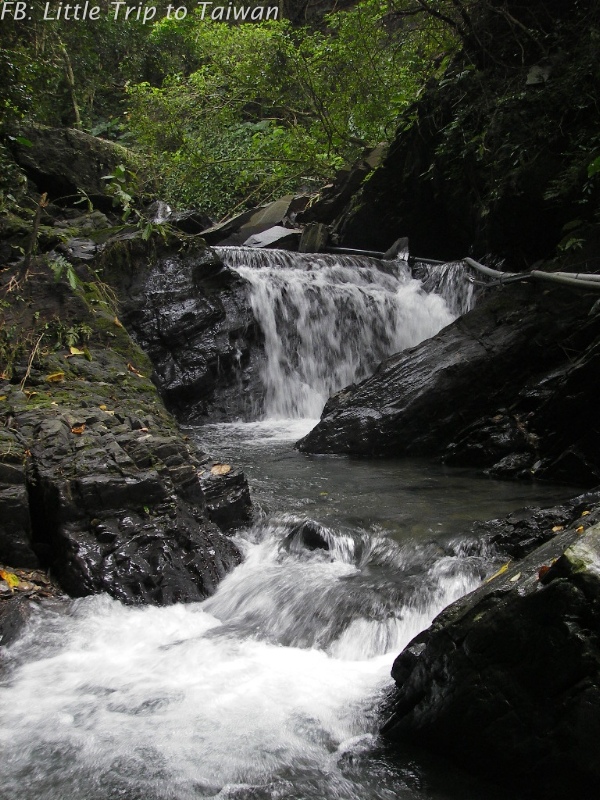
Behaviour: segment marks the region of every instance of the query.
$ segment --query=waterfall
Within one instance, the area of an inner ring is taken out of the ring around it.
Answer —
[[[224,263],[244,277],[250,285],[250,300],[254,314],[264,336],[265,358],[261,376],[265,392],[264,417],[274,419],[299,418],[317,418],[331,395],[346,386],[368,377],[383,359],[434,335],[457,316],[441,293],[424,291],[422,282],[413,278],[406,261],[380,261],[373,258],[320,254],[300,254],[287,251],[229,247],[216,248]]]
[[[471,276],[465,273],[465,267],[463,262],[450,262],[441,264],[421,262],[417,261],[413,267],[413,276],[422,280],[423,290],[437,294],[444,298],[453,316],[460,316],[473,308],[477,297],[477,290]]]

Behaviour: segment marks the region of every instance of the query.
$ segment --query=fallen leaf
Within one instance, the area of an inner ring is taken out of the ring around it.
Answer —
[[[557,525],[552,528],[552,532],[559,532],[563,530],[564,528],[565,527],[561,525]]]
[[[140,371],[134,366],[129,362],[127,364],[127,369],[139,377],[142,378],[144,377]]]
[[[580,526],[576,528],[576,530],[577,533],[583,533],[585,529],[583,525]]]
[[[46,376],[45,380],[50,383],[57,383],[63,381],[65,376],[64,372],[57,372]]]
[[[72,346],[68,349],[70,349],[70,354],[74,356],[78,356],[85,355],[85,351],[81,349]]]
[[[511,583],[512,582],[516,582],[521,576],[521,572],[518,573],[509,579]]]
[[[83,434],[83,433],[85,429],[85,424],[80,425],[72,427],[70,431],[74,434],[79,435]]]
[[[7,396],[5,395],[1,395],[0,397],[0,401],[5,401],[7,400]]]
[[[122,329],[124,328],[123,324],[121,323],[119,319],[115,316],[113,322],[115,325],[116,326]]]
[[[509,561],[500,568],[499,570],[486,580],[486,584],[487,583],[498,577],[503,574],[507,571],[511,563],[510,561]]]
[[[549,572],[550,568],[550,566],[546,565],[544,565],[539,568],[538,573],[538,580],[542,580],[545,575]]]
[[[216,475],[226,475],[231,471],[232,467],[228,464],[215,464],[211,469],[211,474]]]
[[[589,515],[591,512],[588,510],[586,510],[582,512],[581,516],[583,517]]]
[[[101,404],[100,406],[99,404],[99,409],[105,411],[107,410],[107,406],[105,404]]]
[[[2,569],[0,569],[0,578],[5,581],[12,591],[16,587],[19,585],[19,578],[15,574]]]

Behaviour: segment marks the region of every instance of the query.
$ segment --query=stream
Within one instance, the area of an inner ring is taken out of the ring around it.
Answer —
[[[264,399],[255,421],[212,424],[187,430],[214,458],[243,465],[251,485],[256,512],[254,524],[235,534],[244,562],[222,581],[215,595],[202,603],[164,607],[127,607],[105,595],[39,607],[21,639],[8,649],[0,684],[2,775],[0,797],[45,800],[195,800],[214,798],[253,800],[494,800],[507,795],[479,783],[437,759],[407,750],[392,757],[376,737],[393,659],[446,605],[476,587],[499,564],[495,555],[467,534],[473,520],[499,516],[524,505],[555,502],[569,493],[565,488],[499,482],[419,459],[372,461],[302,455],[293,444],[310,429],[328,394],[372,369],[371,362],[433,334],[457,315],[441,293],[424,293],[402,264],[375,277],[370,263],[352,280],[347,265],[325,261],[321,270],[292,266],[287,276],[271,265],[238,265],[252,287],[253,308],[265,334]],[[351,337],[344,331],[345,315],[369,328]],[[325,311],[315,312],[315,303],[325,302]]]

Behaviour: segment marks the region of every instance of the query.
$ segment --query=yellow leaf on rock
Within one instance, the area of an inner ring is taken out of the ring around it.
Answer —
[[[127,369],[134,374],[141,378],[143,378],[144,377],[140,371],[132,364],[129,361],[127,364]]]
[[[552,532],[559,532],[563,530],[564,528],[565,527],[561,525],[557,525],[552,528]]]
[[[106,411],[107,409],[107,408],[106,404],[101,404],[99,407],[100,410]]]
[[[13,573],[0,569],[0,578],[6,582],[8,586],[12,589],[19,585],[19,578]]]
[[[231,471],[232,467],[227,464],[215,464],[211,469],[211,474],[216,475],[226,475]]]
[[[584,510],[581,515],[582,517],[585,516],[589,515],[591,512],[588,510]]]
[[[123,324],[121,323],[119,319],[115,316],[113,321],[116,326],[120,328],[124,328]]]
[[[583,533],[585,529],[584,526],[579,526],[576,530],[577,533]]]
[[[0,397],[0,401],[5,401],[7,400],[7,396],[5,395],[1,395]]]
[[[65,376],[64,372],[57,372],[46,376],[45,380],[50,383],[57,383],[63,381]]]
[[[498,577],[503,574],[507,571],[509,567],[511,562],[510,561],[505,564],[495,573],[486,580],[486,584],[487,583]]]
[[[85,355],[85,351],[81,349],[80,349],[73,346],[69,347],[71,355]]]

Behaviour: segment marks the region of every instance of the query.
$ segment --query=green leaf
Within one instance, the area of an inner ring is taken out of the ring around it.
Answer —
[[[21,145],[27,147],[33,147],[34,143],[30,140],[25,137],[18,135],[20,136],[8,136],[9,139],[16,142]]]
[[[600,172],[600,156],[596,157],[588,166],[587,171],[588,177],[592,177]]]

